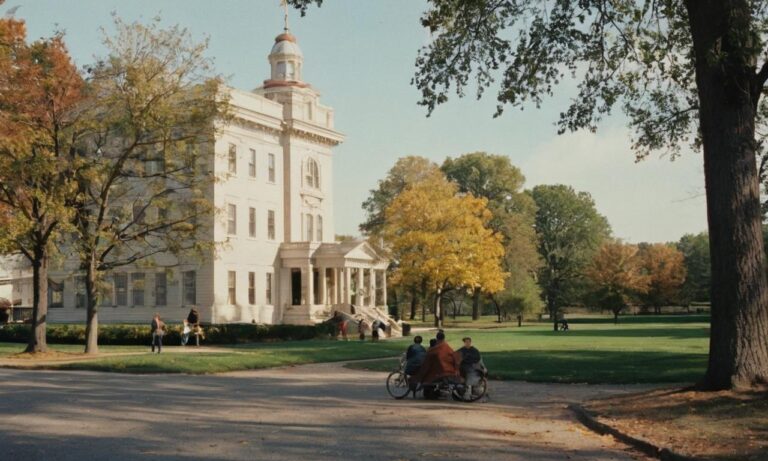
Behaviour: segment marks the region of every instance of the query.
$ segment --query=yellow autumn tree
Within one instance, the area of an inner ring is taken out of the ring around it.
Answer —
[[[501,260],[504,254],[501,235],[495,234],[487,227],[492,216],[487,207],[487,200],[467,194],[458,194],[456,185],[441,176],[434,175],[412,184],[397,196],[385,211],[384,238],[397,265],[392,281],[395,285],[410,286],[424,281],[434,296],[435,326],[442,326],[441,297],[448,290],[464,288],[480,288],[489,294],[503,290],[505,276],[501,267]]]
[[[637,246],[623,243],[617,240],[608,242],[602,245],[585,272],[586,277],[591,282],[594,300],[599,308],[612,310],[616,322],[621,311],[625,309],[634,297],[647,292],[649,279],[642,271],[642,260]]]
[[[643,297],[643,301],[646,306],[653,308],[655,313],[660,314],[662,306],[678,301],[679,295],[687,275],[685,263],[685,257],[681,251],[674,247],[663,243],[658,243],[644,246],[640,252],[641,263],[644,272],[648,278],[648,289]]]

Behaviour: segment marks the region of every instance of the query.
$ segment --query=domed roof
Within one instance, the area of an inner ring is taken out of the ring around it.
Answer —
[[[296,37],[289,33],[285,33],[278,35],[275,39],[275,43],[272,48],[270,54],[297,55],[295,56],[303,57],[303,53],[296,42]]]

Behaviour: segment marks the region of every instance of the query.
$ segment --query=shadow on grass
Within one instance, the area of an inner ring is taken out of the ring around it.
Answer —
[[[710,316],[705,314],[695,315],[641,315],[619,316],[619,325],[624,324],[633,324],[684,323],[710,323]],[[570,319],[566,317],[570,324],[614,324],[614,317],[582,317]]]
[[[593,337],[598,338],[613,337],[618,338],[622,337],[633,338],[666,338],[681,339],[708,338],[710,329],[704,326],[700,327],[689,327],[683,328],[677,327],[629,328],[619,325],[615,329],[595,328],[585,328],[582,325],[573,326],[566,332],[562,332],[522,329],[514,331],[514,334],[525,336],[545,336],[562,338],[564,341],[568,337]]]
[[[583,383],[618,383],[622,384],[637,383],[683,383],[696,381],[705,371],[707,355],[703,354],[658,351],[560,350],[538,350],[534,351],[500,352],[490,352],[483,354],[484,360],[489,369],[492,378],[538,382]]]
[[[645,352],[631,351],[559,350],[519,350],[515,351],[487,352],[482,354],[491,379],[512,380],[535,382],[565,383],[614,384],[658,383],[692,383],[701,378],[706,368],[707,354],[662,352],[658,351]],[[350,368],[384,371],[391,370],[397,362],[391,359],[363,363],[349,364]]]

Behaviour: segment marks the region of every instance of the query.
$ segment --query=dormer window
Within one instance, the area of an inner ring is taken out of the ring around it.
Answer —
[[[319,167],[316,161],[310,158],[306,161],[305,182],[305,186],[318,189],[320,188],[319,171]]]

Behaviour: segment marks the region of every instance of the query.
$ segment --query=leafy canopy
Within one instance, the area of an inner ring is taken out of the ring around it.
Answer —
[[[441,176],[434,176],[411,185],[396,197],[385,213],[386,222],[383,234],[397,264],[392,280],[395,285],[414,286],[425,280],[428,287],[436,291],[451,288],[481,288],[487,292],[493,293],[503,288],[504,275],[500,264],[504,251],[500,236],[486,227],[491,215],[486,206],[486,200],[467,194],[457,194],[457,187]]]

